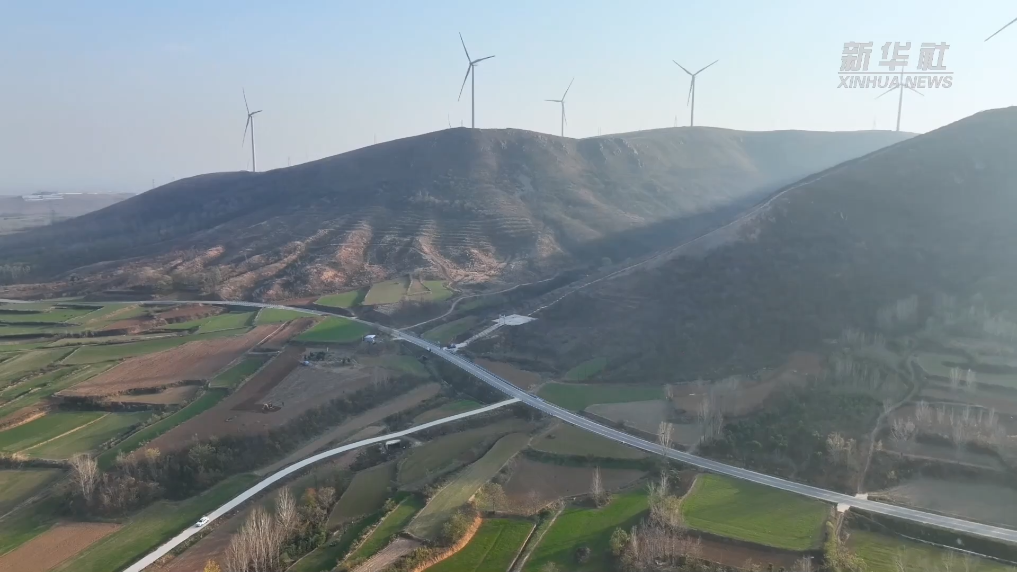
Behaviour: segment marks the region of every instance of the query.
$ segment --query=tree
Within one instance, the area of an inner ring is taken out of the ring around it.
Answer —
[[[204,567],[203,572],[222,572],[220,567],[216,561],[212,560],[208,560]]]
[[[294,498],[290,492],[289,487],[284,486],[280,490],[277,496],[275,505],[276,515],[276,524],[281,541],[284,541],[293,530],[297,524],[298,518],[296,503]]]
[[[70,461],[72,472],[72,478],[86,502],[90,502],[93,493],[98,482],[99,474],[97,463],[92,457],[86,454],[77,454],[71,457]]]
[[[575,555],[576,563],[583,564],[589,561],[591,553],[591,549],[586,545],[580,545],[576,550]]]
[[[602,484],[601,475],[599,467],[595,467],[593,472],[590,493],[594,502],[598,507],[606,504],[606,494]]]
[[[624,529],[616,528],[612,533],[609,544],[612,555],[619,558],[622,555],[629,543],[630,538],[628,533]]]

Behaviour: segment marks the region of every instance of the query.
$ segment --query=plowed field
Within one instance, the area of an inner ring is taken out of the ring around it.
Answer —
[[[71,524],[61,524],[38,536],[11,552],[0,558],[0,572],[47,572],[62,562],[74,556],[95,542],[119,529],[121,525],[100,523],[75,523]]]

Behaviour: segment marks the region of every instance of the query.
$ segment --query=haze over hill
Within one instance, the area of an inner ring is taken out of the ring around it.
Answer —
[[[780,186],[812,173],[905,139],[910,134],[887,132],[746,132],[709,128],[676,128],[576,140],[523,131],[451,129],[385,143],[303,165],[262,173],[218,173],[177,181],[95,213],[49,227],[0,238],[0,264],[29,264],[34,280],[64,277],[73,269],[92,286],[169,285],[206,285],[223,297],[269,299],[339,290],[399,273],[416,272],[465,283],[549,273],[561,265],[638,255],[727,220]]]
[[[0,195],[0,234],[4,234],[43,225],[92,212],[121,201],[133,195],[133,193],[54,193],[34,195],[39,198],[44,197],[48,200],[34,200],[24,198],[31,195],[26,193],[14,195]]]
[[[595,355],[609,356],[614,377],[661,381],[719,374],[726,370],[749,370],[781,361],[791,350],[815,348],[826,338],[835,338],[847,327],[876,331],[878,309],[917,296],[918,308],[914,325],[924,324],[937,297],[948,294],[963,308],[970,304],[995,314],[1017,312],[1017,227],[1013,222],[1017,202],[1017,107],[983,112],[804,180],[751,216],[688,248],[685,255],[650,269],[605,281],[571,296],[539,314],[539,325],[504,330],[499,350],[518,355],[539,355],[565,368]]]

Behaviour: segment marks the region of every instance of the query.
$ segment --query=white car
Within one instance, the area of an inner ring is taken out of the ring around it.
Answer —
[[[204,526],[209,522],[210,522],[210,518],[208,516],[204,516],[195,524],[195,528],[200,528]]]

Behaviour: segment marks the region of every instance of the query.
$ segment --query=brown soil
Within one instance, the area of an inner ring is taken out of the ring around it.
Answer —
[[[288,323],[258,346],[258,349],[269,350],[281,350],[290,339],[310,328],[315,322],[314,318],[308,317],[294,320]]]
[[[133,334],[161,325],[161,322],[145,317],[135,317],[108,323],[98,331],[105,332],[115,332],[121,334]]]
[[[412,540],[405,538],[398,538],[390,544],[356,568],[352,572],[379,572],[383,570],[400,558],[408,554],[422,545],[419,541]]]
[[[338,397],[352,393],[371,385],[375,377],[380,384],[389,378],[386,371],[358,366],[351,366],[335,368],[320,367],[313,365],[298,367],[264,397],[255,407],[260,410],[262,402],[285,407],[302,406],[307,402],[312,402],[317,405]]]
[[[752,563],[761,565],[764,570],[768,564],[773,564],[774,570],[782,568],[791,570],[801,555],[796,553],[753,547],[710,538],[701,538],[702,556],[706,560],[727,566],[748,569],[747,563],[750,559]]]
[[[57,395],[72,397],[81,396],[105,396],[121,394],[135,389],[149,389],[166,387],[190,380],[204,380],[213,376],[261,341],[274,330],[277,326],[259,326],[244,335],[191,342],[178,347],[155,353],[131,358],[104,373],[61,392]]]
[[[120,403],[134,403],[158,405],[183,404],[190,401],[200,389],[201,385],[184,385],[167,388],[157,393],[122,395],[116,397],[114,401]]]
[[[492,361],[485,359],[477,359],[476,363],[486,369],[508,381],[514,385],[522,389],[528,389],[533,386],[539,384],[542,380],[540,375],[535,373],[523,370],[506,363]]]
[[[0,430],[4,430],[19,426],[44,416],[47,412],[47,408],[43,406],[35,406],[20,409],[0,419]]]
[[[511,477],[503,486],[506,495],[513,504],[519,507],[520,512],[526,514],[538,509],[557,499],[589,493],[593,472],[592,467],[573,467],[542,463],[524,457],[520,457],[510,462],[514,465]],[[601,469],[602,485],[609,491],[621,489],[634,483],[645,475],[644,471],[629,469]]]
[[[45,572],[54,568],[62,562],[74,556],[95,542],[119,529],[121,525],[101,523],[72,523],[68,524],[59,524],[0,558],[0,572]]]

